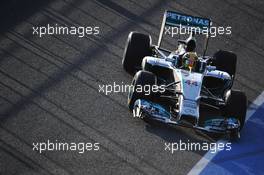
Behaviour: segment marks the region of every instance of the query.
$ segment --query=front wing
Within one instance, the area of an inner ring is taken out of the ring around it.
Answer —
[[[237,129],[241,128],[240,127],[239,121],[231,116],[228,118],[216,119],[206,120],[204,125],[203,127],[195,125],[192,125],[192,124],[185,121],[184,118],[180,120],[177,120],[177,116],[172,115],[170,112],[161,105],[148,100],[143,99],[139,99],[135,101],[133,111],[133,116],[136,117],[141,118],[145,118],[158,121],[166,124],[171,125],[186,127],[195,129],[207,132],[216,133],[220,133],[224,134],[228,133],[232,130]]]

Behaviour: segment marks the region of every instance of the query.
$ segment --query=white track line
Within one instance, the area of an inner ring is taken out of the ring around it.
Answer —
[[[200,174],[203,170],[217,154],[219,151],[218,149],[215,153],[211,153],[211,151],[209,151],[202,157],[200,161],[196,163],[196,165],[192,168],[188,174],[189,175],[196,175]],[[247,110],[246,121],[253,115],[261,104],[263,104],[264,100],[264,90],[251,104],[248,108]],[[216,143],[225,143],[228,141],[222,140],[220,140]]]

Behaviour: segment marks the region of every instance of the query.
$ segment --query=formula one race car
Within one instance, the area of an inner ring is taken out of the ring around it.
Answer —
[[[159,121],[167,124],[188,127],[205,132],[222,134],[226,136],[230,139],[235,139],[240,138],[240,132],[245,122],[247,103],[246,93],[232,89],[236,71],[237,56],[233,52],[220,50],[211,56],[205,56],[206,54],[210,33],[203,31],[209,31],[212,23],[210,19],[192,16],[170,11],[166,11],[164,15],[158,42],[157,46],[152,44],[151,36],[136,32],[132,32],[129,34],[122,61],[123,67],[126,71],[134,76],[128,98],[128,105],[134,116],[137,117]],[[180,29],[184,29],[183,40],[181,34],[175,39],[174,34]],[[164,43],[169,47],[176,47],[172,52],[160,45]],[[205,43],[196,44],[199,37],[205,38]],[[165,35],[174,41],[172,43],[164,39]],[[197,50],[202,47],[200,54]],[[177,47],[172,44],[178,42]]]

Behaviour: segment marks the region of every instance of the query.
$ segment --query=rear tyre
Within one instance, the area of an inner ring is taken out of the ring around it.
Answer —
[[[235,130],[231,132],[228,134],[228,140],[235,142],[239,140],[240,138],[240,131],[239,130]]]
[[[128,97],[128,106],[131,111],[132,111],[134,106],[134,102],[138,99],[143,99],[150,100],[152,99],[154,94],[153,93],[151,90],[153,85],[156,85],[157,83],[157,78],[153,73],[146,71],[140,70],[142,71],[137,72],[134,77],[131,84],[133,87],[134,88],[130,89]],[[141,87],[143,91],[139,91],[141,90],[137,87]],[[146,91],[144,91],[144,89],[149,89]],[[150,92],[147,92],[148,91]]]
[[[225,116],[228,117],[233,117],[239,120],[240,124],[240,127],[239,132],[243,127],[245,122],[247,107],[247,98],[244,92],[236,90],[231,90],[231,93],[229,97],[228,96],[227,104],[224,110],[225,110]]]
[[[217,70],[223,71],[228,73],[230,76],[234,77],[235,75],[236,70],[237,56],[232,52],[228,51],[218,50],[214,55],[213,65],[215,65]]]
[[[141,33],[133,32],[131,32],[128,37],[126,45],[123,56],[122,62],[124,70],[131,74],[133,74],[136,72],[137,68],[141,69],[141,65],[142,59],[146,56],[151,56],[151,47],[152,41],[150,35],[146,35]]]

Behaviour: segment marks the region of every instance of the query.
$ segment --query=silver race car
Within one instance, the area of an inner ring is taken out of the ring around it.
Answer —
[[[189,127],[206,132],[222,134],[226,136],[230,139],[235,139],[240,138],[240,132],[243,127],[245,120],[247,105],[247,99],[245,93],[237,90],[232,89],[236,71],[237,56],[233,52],[220,50],[211,56],[206,56],[206,53],[210,36],[210,28],[212,23],[210,19],[193,16],[171,11],[165,11],[157,45],[153,45],[151,37],[148,35],[136,32],[132,32],[129,34],[122,61],[123,67],[128,73],[134,75],[128,97],[128,105],[134,116],[137,117],[159,121],[168,124]],[[199,43],[199,39],[205,40]],[[185,32],[179,33],[182,29]]]

